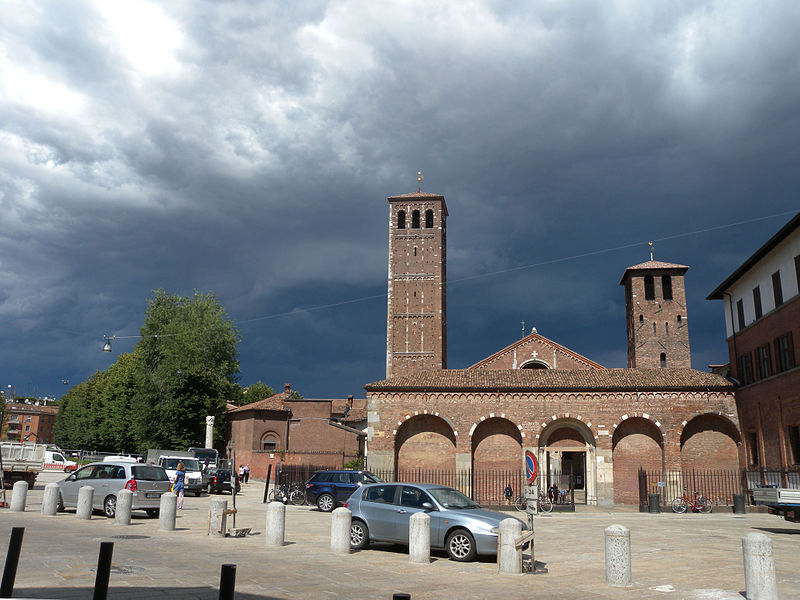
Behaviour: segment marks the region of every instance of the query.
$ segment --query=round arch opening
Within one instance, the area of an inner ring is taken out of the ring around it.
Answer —
[[[456,438],[455,433],[449,423],[440,417],[432,415],[417,415],[403,423],[399,428],[395,437],[395,453],[396,475],[400,481],[407,477],[414,477],[413,473],[421,468],[428,470],[444,470],[455,471]]]

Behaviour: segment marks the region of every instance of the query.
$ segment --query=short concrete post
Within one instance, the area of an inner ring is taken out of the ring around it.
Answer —
[[[285,515],[286,507],[282,502],[273,501],[268,504],[266,512],[265,539],[265,545],[271,547],[279,547],[284,545],[285,541]]]
[[[522,550],[516,548],[515,541],[522,535],[522,524],[518,519],[512,518],[507,518],[500,522],[499,527],[499,543],[498,558],[499,572],[507,574],[522,574]]]
[[[350,541],[350,531],[352,519],[352,514],[350,510],[343,507],[339,507],[332,512],[331,529],[331,551],[338,554],[348,554],[351,552]]]
[[[631,558],[631,549],[630,530],[622,525],[612,525],[605,529],[606,584],[610,586],[625,587],[632,585]]]
[[[226,513],[228,504],[228,500],[217,498],[213,498],[210,503],[209,535],[213,537],[225,537],[227,530],[227,517]]]
[[[778,600],[772,548],[772,540],[764,534],[754,532],[745,535],[742,539],[746,591],[744,596],[749,600]]]
[[[81,520],[91,520],[94,491],[94,488],[90,486],[82,486],[79,490],[76,517]]]
[[[424,512],[417,512],[410,517],[409,526],[409,562],[413,563],[426,564],[430,564],[430,516]]]
[[[59,487],[57,483],[48,483],[45,487],[43,501],[41,509],[41,514],[48,516],[56,515],[59,495]]]
[[[127,489],[123,489],[118,492],[115,516],[115,525],[125,526],[130,525],[131,521],[132,500],[133,492]]]
[[[176,523],[177,501],[177,495],[172,492],[163,493],[160,499],[159,512],[159,522],[158,529],[164,531],[174,531]]]
[[[28,489],[28,483],[25,481],[17,481],[13,486],[12,498],[10,505],[10,510],[13,512],[24,512],[25,508]]]

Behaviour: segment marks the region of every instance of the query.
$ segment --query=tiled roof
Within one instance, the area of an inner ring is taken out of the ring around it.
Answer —
[[[367,384],[365,388],[368,392],[387,391],[570,391],[623,391],[712,389],[733,391],[734,386],[724,378],[716,374],[689,369],[638,369],[616,368],[615,369],[537,370],[520,369],[516,370],[485,370],[475,369],[424,371]]]
[[[621,279],[620,284],[621,286],[623,284],[629,271],[652,270],[662,270],[666,269],[687,271],[690,267],[689,266],[673,263],[652,260],[627,267]]]
[[[238,413],[255,410],[266,410],[286,412],[291,412],[291,410],[283,405],[283,401],[290,395],[283,392],[259,401],[241,406],[228,411],[230,413]]]
[[[367,402],[366,398],[357,398],[353,400],[353,405],[343,421],[347,423],[357,422],[366,420],[367,416],[366,406]],[[332,403],[331,413],[334,418],[342,414],[348,401],[345,398],[340,400],[333,400]]]
[[[35,414],[54,414],[58,413],[59,409],[58,405],[51,406],[22,403],[8,403],[6,406],[6,410],[10,413],[19,412],[23,412]]]

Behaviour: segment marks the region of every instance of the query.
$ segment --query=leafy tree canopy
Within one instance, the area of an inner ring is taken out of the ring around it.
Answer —
[[[275,391],[269,386],[260,381],[259,381],[243,389],[241,397],[237,403],[240,405],[244,405],[253,403],[275,395]]]

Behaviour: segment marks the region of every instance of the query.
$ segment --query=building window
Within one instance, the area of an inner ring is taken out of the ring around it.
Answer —
[[[673,297],[672,287],[671,276],[667,275],[662,275],[662,288],[663,298],[666,300],[671,300]]]
[[[280,439],[276,433],[272,432],[268,432],[262,436],[261,443],[261,449],[265,451],[276,451],[280,449]]]
[[[789,427],[789,438],[793,460],[793,464],[800,464],[800,426],[796,425]]]
[[[26,433],[28,431],[30,431],[30,425],[26,425],[25,428]]]
[[[420,214],[419,210],[414,210],[412,213],[412,223],[411,227],[414,229],[419,229],[420,227]]]
[[[667,360],[666,353],[661,353],[660,356],[660,368],[666,368]]]
[[[756,432],[752,431],[747,433],[748,444],[749,454],[749,461],[750,465],[754,466],[758,466],[760,464],[758,446],[758,436]]]
[[[425,227],[428,228],[433,228],[433,210],[429,209],[428,209],[425,214]]]
[[[763,315],[761,299],[760,288],[761,287],[757,286],[752,290],[753,296],[754,305],[755,313],[755,318],[760,319]]]
[[[783,297],[781,280],[780,271],[776,271],[776,272],[772,274],[772,280],[774,299],[776,308],[783,304]]]
[[[745,326],[743,300],[741,299],[737,301],[737,313],[739,330],[743,329]]]
[[[756,348],[756,359],[758,370],[759,379],[763,379],[772,375],[771,362],[771,353],[769,344]]]
[[[668,335],[669,335],[669,322],[665,322],[665,334]]]
[[[655,298],[654,285],[654,281],[653,276],[649,275],[644,277],[645,293],[645,300],[652,300]]]
[[[27,422],[31,422],[31,416],[26,416],[26,417],[25,421]]]
[[[739,357],[739,367],[737,375],[742,385],[747,385],[753,382],[753,373],[751,356],[749,353]]]
[[[778,337],[775,341],[775,348],[777,368],[778,372],[786,371],[795,367],[795,361],[792,334],[790,332],[786,334]]]
[[[657,327],[655,322],[653,322],[653,335],[656,335],[657,333]]]
[[[406,225],[406,214],[404,210],[400,210],[398,213],[397,222],[397,228],[400,229],[405,229]]]
[[[682,317],[679,313],[677,316],[677,322],[680,324],[682,321]]]
[[[639,322],[642,323],[643,323],[643,314],[640,314],[639,318]]]

